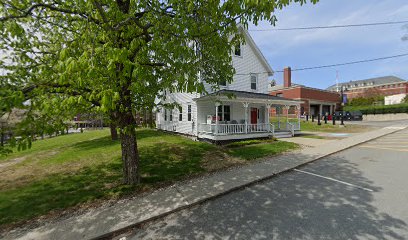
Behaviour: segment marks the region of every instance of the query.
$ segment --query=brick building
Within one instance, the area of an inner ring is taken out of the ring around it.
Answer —
[[[271,95],[278,96],[290,99],[300,100],[304,102],[301,105],[301,114],[314,115],[320,114],[321,115],[327,114],[331,114],[339,108],[341,102],[341,98],[339,93],[334,92],[320,89],[313,88],[302,85],[296,84],[292,84],[291,73],[291,67],[284,68],[284,84],[270,87],[269,91]]]
[[[373,78],[364,80],[352,81],[338,84],[330,86],[327,90],[334,92],[340,92],[342,88],[344,93],[347,97],[348,102],[349,101],[354,98],[358,97],[381,96],[387,96],[399,94],[408,94],[408,82],[404,80],[394,76],[384,76],[386,77]]]

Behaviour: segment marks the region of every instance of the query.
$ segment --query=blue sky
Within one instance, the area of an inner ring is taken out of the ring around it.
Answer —
[[[281,70],[286,66],[298,68],[363,60],[408,53],[408,42],[401,39],[408,31],[403,25],[386,25],[380,26],[328,29],[312,30],[249,32],[274,70]],[[408,20],[408,0],[355,0],[351,1],[337,0],[322,0],[315,5],[309,3],[305,5],[294,4],[276,13],[278,20],[276,28],[336,25]],[[336,75],[336,69],[339,73],[339,82],[364,79],[383,76],[392,75],[408,80],[408,56],[399,58],[367,63],[330,68],[295,72],[292,73],[292,82],[318,88],[325,88],[335,83]],[[269,23],[263,22],[256,26],[250,26],[248,30],[257,29],[268,29],[273,28]],[[273,77],[280,85],[283,78],[282,73],[276,73]]]

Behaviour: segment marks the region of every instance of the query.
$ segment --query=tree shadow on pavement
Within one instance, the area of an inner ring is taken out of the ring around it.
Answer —
[[[320,170],[325,169],[325,175],[373,190],[372,192],[331,181],[299,172],[289,172],[264,182],[224,196],[196,207],[173,214],[161,220],[134,230],[135,236],[131,239],[314,239],[408,239],[408,233],[407,222],[383,212],[374,205],[374,193],[383,190],[367,178],[366,179],[356,165],[341,157],[333,156],[306,166],[305,170],[319,173]]]

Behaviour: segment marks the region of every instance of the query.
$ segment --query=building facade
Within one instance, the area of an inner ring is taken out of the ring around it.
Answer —
[[[291,71],[290,66],[284,69],[284,85],[274,86],[270,87],[269,95],[278,96],[290,99],[302,101],[301,105],[300,112],[303,115],[315,116],[319,114],[322,115],[331,114],[335,111],[340,107],[341,99],[340,94],[330,91],[313,88],[302,85],[296,84],[292,84]],[[272,112],[271,114],[276,114]]]
[[[326,90],[339,93],[343,90],[343,94],[346,95],[348,102],[354,98],[360,97],[383,96],[387,96],[401,94],[408,94],[408,82],[404,80],[394,76],[386,76],[384,77],[374,78],[363,80],[353,81],[342,83],[336,84],[331,86]]]
[[[242,32],[245,38],[245,44],[241,44],[238,49],[232,50],[232,64],[236,71],[231,82],[225,81],[220,83],[218,91],[214,91],[210,84],[203,82],[208,94],[177,92],[165,92],[166,98],[162,107],[158,109],[156,121],[158,129],[180,133],[202,139],[217,141],[266,137],[275,136],[279,131],[289,133],[292,137],[300,128],[298,117],[291,122],[288,118],[281,117],[276,124],[270,122],[269,113],[273,108],[290,107],[300,108],[300,101],[268,95],[269,77],[273,75],[272,69],[247,31],[242,28]],[[163,107],[175,105],[177,107]]]

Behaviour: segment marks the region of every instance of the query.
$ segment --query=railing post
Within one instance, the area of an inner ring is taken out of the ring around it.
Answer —
[[[249,104],[248,102],[244,102],[243,105],[244,109],[245,108],[244,112],[245,110],[245,133],[248,133],[248,110]]]
[[[270,115],[269,117],[271,105],[272,104],[268,103],[266,105],[265,121],[266,127],[267,132],[270,132]]]
[[[216,122],[215,127],[215,135],[218,135],[218,108],[220,105],[220,103],[216,102],[215,105],[215,113],[216,117],[215,124]]]
[[[300,111],[301,109],[300,105],[295,106],[297,107],[298,115],[297,113],[298,117],[298,129],[299,131],[301,127],[300,126],[301,124],[300,123],[301,119],[300,121],[301,113]]]

